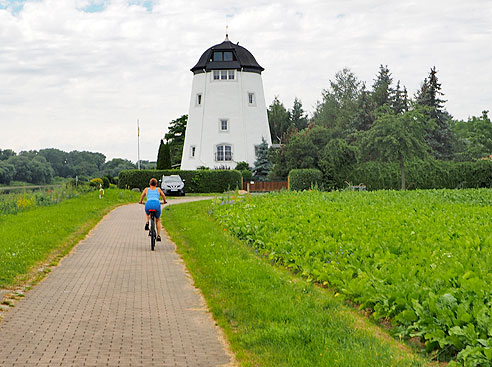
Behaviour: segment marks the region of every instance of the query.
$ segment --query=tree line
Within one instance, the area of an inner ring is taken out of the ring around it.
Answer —
[[[285,179],[290,170],[300,168],[313,168],[321,170],[328,188],[339,188],[344,185],[344,179],[338,175],[352,165],[372,161],[391,161],[399,163],[403,188],[405,188],[405,165],[409,160],[418,159],[426,160],[467,161],[489,157],[492,153],[492,124],[486,110],[480,117],[470,117],[467,121],[455,120],[446,110],[444,97],[435,66],[424,79],[419,90],[411,97],[399,80],[395,83],[388,67],[381,65],[370,89],[349,69],[343,69],[336,74],[328,89],[323,90],[321,99],[310,117],[304,112],[301,101],[296,98],[292,109],[287,110],[277,96],[268,109],[272,142],[281,145],[270,149],[269,157],[274,166],[269,173],[269,179]]]
[[[85,151],[75,151],[67,152],[53,148],[39,150],[23,151],[16,153],[10,149],[0,149],[0,184],[10,184],[11,181],[21,181],[36,184],[46,184],[51,182],[54,177],[72,178],[77,176],[82,180],[97,177],[107,176],[111,178],[117,176],[121,170],[137,168],[135,164],[126,159],[116,158],[106,162],[105,154]],[[141,166],[151,166],[151,162],[141,162]]]

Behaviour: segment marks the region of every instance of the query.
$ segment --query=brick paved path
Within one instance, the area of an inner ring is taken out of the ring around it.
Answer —
[[[49,275],[10,310],[0,324],[0,366],[217,366],[232,365],[231,359],[227,354],[212,320],[200,296],[185,273],[184,266],[175,251],[174,245],[163,237],[163,243],[157,243],[156,251],[150,252],[149,238],[144,230],[143,207],[136,204],[118,208],[109,214]]]

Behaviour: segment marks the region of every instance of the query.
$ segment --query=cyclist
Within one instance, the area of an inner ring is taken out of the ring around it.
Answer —
[[[141,196],[139,203],[143,204],[144,197],[146,197],[145,211],[146,215],[146,219],[145,230],[149,230],[149,224],[150,214],[149,210],[156,210],[156,218],[157,236],[156,240],[161,241],[160,233],[161,231],[160,219],[161,213],[161,205],[159,199],[161,196],[163,199],[163,203],[166,204],[167,203],[165,195],[161,189],[157,187],[157,179],[152,178],[149,183],[149,187],[145,188]]]

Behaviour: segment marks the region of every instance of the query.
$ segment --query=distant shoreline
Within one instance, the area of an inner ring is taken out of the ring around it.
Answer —
[[[14,186],[0,187],[0,192],[3,191],[8,191],[24,189],[34,189],[49,188],[60,187],[63,185],[57,184],[53,184],[49,185],[31,185],[21,186],[23,185],[18,186]]]

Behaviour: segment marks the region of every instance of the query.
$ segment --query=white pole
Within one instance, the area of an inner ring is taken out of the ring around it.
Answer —
[[[137,169],[140,170],[140,153],[139,142],[140,132],[139,123],[139,119],[137,119],[137,142],[138,150]]]

